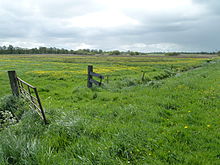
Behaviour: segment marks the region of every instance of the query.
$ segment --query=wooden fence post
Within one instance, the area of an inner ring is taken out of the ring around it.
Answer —
[[[107,77],[107,85],[109,82],[109,75],[105,76]]]
[[[91,88],[92,86],[92,82],[90,80],[92,79],[92,75],[89,73],[93,72],[93,66],[92,65],[88,65],[88,80],[87,84],[88,88]]]
[[[14,71],[8,71],[8,74],[10,82],[12,93],[14,96],[19,96],[19,91],[17,79],[16,72]]]
[[[145,73],[147,73],[143,71],[142,77],[142,81],[146,80],[145,79]]]
[[[42,116],[43,119],[45,124],[48,124],[46,118],[45,114],[44,113],[43,108],[41,103],[40,98],[39,96],[36,88],[33,88],[36,95],[36,96],[39,106]]]

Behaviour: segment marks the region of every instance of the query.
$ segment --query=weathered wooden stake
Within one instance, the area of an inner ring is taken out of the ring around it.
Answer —
[[[142,77],[142,81],[146,80],[145,79],[145,73],[147,72],[143,72]]]
[[[19,91],[17,79],[16,72],[14,71],[8,71],[8,74],[10,82],[12,93],[14,96],[19,96]]]
[[[44,113],[43,108],[41,103],[40,98],[39,96],[36,88],[33,88],[36,95],[37,100],[40,108],[43,119],[45,124],[49,124],[48,123],[46,119],[46,117]]]
[[[88,65],[88,79],[87,84],[88,88],[91,88],[92,86],[92,82],[90,80],[92,79],[92,75],[89,73],[93,72],[93,66],[92,65]]]
[[[109,75],[105,76],[107,77],[107,85],[109,82]]]

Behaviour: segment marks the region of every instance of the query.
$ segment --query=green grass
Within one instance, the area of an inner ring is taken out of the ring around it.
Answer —
[[[18,100],[10,97],[1,100],[0,111],[10,110],[14,113],[23,114],[18,123],[0,132],[0,164],[128,164],[209,164],[220,164],[220,119],[220,75],[220,62],[215,58],[212,63],[205,58],[177,58],[123,57],[100,57],[70,56],[29,56],[3,56],[0,61],[1,67],[0,75],[1,97],[10,93],[6,71],[12,69],[16,69],[19,76],[39,88],[39,92],[50,124],[45,126],[36,114],[30,110]],[[90,89],[86,88],[86,67],[90,62],[98,72],[109,76],[109,83],[100,88],[96,87]],[[142,71],[146,71],[146,79],[141,81]]]

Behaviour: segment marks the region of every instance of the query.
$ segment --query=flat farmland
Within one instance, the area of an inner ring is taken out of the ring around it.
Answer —
[[[0,97],[10,93],[10,89],[7,71],[14,69],[19,77],[39,88],[40,94],[44,99],[54,96],[53,99],[63,98],[63,96],[70,96],[73,89],[76,88],[86,88],[87,82],[87,65],[93,65],[94,71],[105,76],[104,83],[106,88],[122,88],[130,83],[130,85],[141,84],[143,72],[146,72],[144,77],[148,80],[155,80],[159,79],[163,79],[163,75],[174,73],[178,73],[198,67],[212,59],[205,56],[206,58],[200,56],[200,58],[191,58],[159,57],[134,57],[92,56],[49,55],[1,55],[0,64],[0,73],[1,77],[0,80],[1,90]]]
[[[160,56],[156,57],[126,56],[92,56],[52,55],[0,55],[0,95],[1,99],[0,110],[14,100],[9,96],[11,92],[7,72],[14,69],[20,78],[37,87],[50,124],[45,126],[37,115],[20,103],[20,109],[27,109],[18,123],[0,131],[1,142],[0,147],[0,163],[5,164],[56,164],[220,164],[220,119],[220,58],[215,56],[205,56],[187,55],[175,57]],[[94,71],[105,76],[102,87],[87,88],[87,65],[93,65]]]

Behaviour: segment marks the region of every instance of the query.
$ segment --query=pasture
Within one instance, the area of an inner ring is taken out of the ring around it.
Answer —
[[[0,110],[13,108],[23,113],[19,122],[0,132],[0,164],[220,164],[220,119],[220,64],[219,57],[209,56],[201,56],[195,57],[191,56],[169,57],[162,56],[158,57],[147,57],[97,56],[46,55],[0,55],[0,95],[1,99]],[[16,70],[19,77],[38,88],[40,97],[50,123],[45,126],[36,114],[29,110],[22,100],[7,96],[11,93],[7,74],[7,70]],[[94,66],[94,71],[105,76],[102,87],[87,88],[87,67],[90,63]]]

